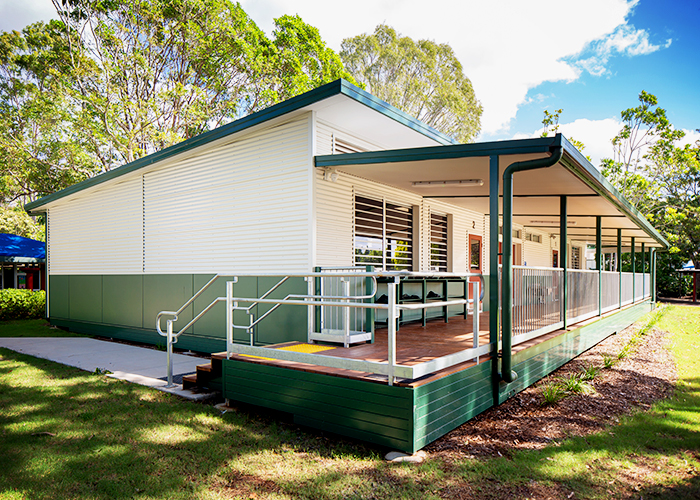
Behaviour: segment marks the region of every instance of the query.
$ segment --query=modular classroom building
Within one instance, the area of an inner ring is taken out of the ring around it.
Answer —
[[[299,423],[410,452],[415,451],[488,408],[498,404],[654,308],[655,251],[669,245],[563,136],[462,145],[341,79],[26,205],[29,213],[47,215],[48,316],[52,324],[76,331],[144,342],[160,342],[169,325],[180,348],[213,353],[212,363],[187,382],[221,389],[225,398],[290,412]],[[632,252],[633,273],[623,273],[617,264],[624,252]],[[595,270],[585,269],[585,252],[595,248]]]

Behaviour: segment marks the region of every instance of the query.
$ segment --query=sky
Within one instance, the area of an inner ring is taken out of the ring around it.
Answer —
[[[477,141],[486,141],[539,136],[544,112],[561,109],[560,130],[565,136],[583,142],[595,165],[613,154],[610,141],[621,128],[620,111],[638,105],[638,95],[643,90],[656,95],[674,127],[687,131],[686,143],[700,138],[700,56],[700,0],[529,0],[355,0],[345,3],[310,0],[239,0],[242,6],[259,27],[270,35],[275,17],[297,14],[306,22],[316,27],[329,47],[339,52],[342,39],[373,32],[378,24],[386,23],[403,35],[448,44],[453,48],[483,107],[482,129]],[[30,23],[56,17],[51,0],[0,0],[0,31],[18,30]]]

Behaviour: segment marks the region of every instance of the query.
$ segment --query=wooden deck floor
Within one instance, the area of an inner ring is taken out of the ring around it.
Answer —
[[[424,328],[420,322],[401,325],[397,334],[397,345],[396,354],[397,364],[411,366],[471,348],[473,344],[473,334],[472,318],[451,317],[447,323],[439,319],[429,321]],[[230,358],[240,361],[286,367],[292,369],[362,380],[386,383],[387,377],[368,373],[244,355],[234,355]],[[387,343],[387,328],[376,329],[374,343],[359,344],[346,348],[338,346],[322,351],[321,355],[381,362],[386,362],[388,358]],[[396,385],[415,387],[476,365],[477,361],[468,361],[415,380],[397,380]],[[479,346],[489,343],[489,313],[485,312],[480,314]],[[564,332],[556,331],[515,346],[515,353]],[[267,347],[277,348],[298,345],[300,342],[288,342]],[[221,359],[226,358],[226,353],[219,353],[212,356]],[[487,361],[491,356],[481,356],[479,362]]]

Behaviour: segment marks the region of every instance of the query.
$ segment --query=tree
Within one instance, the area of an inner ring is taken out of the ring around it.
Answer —
[[[11,208],[0,206],[0,233],[13,234],[41,241],[45,240],[44,225],[39,224],[23,210],[19,207]]]
[[[367,91],[461,142],[472,142],[480,130],[482,107],[476,98],[470,81],[463,73],[462,66],[449,45],[426,40],[415,41],[410,38],[398,35],[393,28],[383,24],[378,26],[373,34],[365,34],[343,40],[340,55],[345,67]]]
[[[296,16],[278,18],[273,40],[263,33],[237,3],[226,0],[53,0],[60,20],[28,26],[20,33],[0,33],[0,195],[4,203],[24,203],[178,142],[338,78],[352,78],[343,68],[338,56],[325,46],[317,31]]]
[[[668,154],[674,143],[685,135],[681,130],[675,130],[666,116],[666,111],[662,108],[657,107],[658,103],[656,96],[643,91],[639,95],[640,104],[636,107],[627,109],[621,112],[623,128],[612,141],[613,149],[613,158],[603,160],[603,167],[602,171],[632,204],[643,212],[649,212],[661,194],[663,170],[656,167],[656,160]]]
[[[676,130],[666,116],[666,111],[658,106],[658,99],[653,95],[643,91],[639,95],[639,106],[622,111],[623,128],[612,141],[614,154],[613,158],[603,160],[603,173],[611,182],[637,209],[641,211],[672,245],[669,254],[659,254],[659,269],[673,270],[688,260],[692,260],[696,268],[700,268],[700,143],[681,147],[676,144],[684,135],[683,130]],[[660,279],[660,290],[667,293],[676,291],[679,281],[662,275]]]

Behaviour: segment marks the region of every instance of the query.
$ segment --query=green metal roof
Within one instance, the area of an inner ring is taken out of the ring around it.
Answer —
[[[311,105],[337,95],[344,95],[441,144],[457,144],[452,138],[434,129],[343,79],[339,79],[295,97],[179,143],[84,181],[25,205],[25,211],[32,212],[49,203],[113,179],[210,143],[217,140]]]

